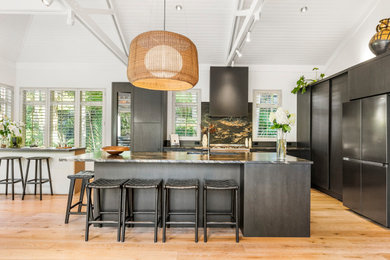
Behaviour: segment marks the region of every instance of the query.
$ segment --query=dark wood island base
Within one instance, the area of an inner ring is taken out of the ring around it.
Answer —
[[[112,179],[121,178],[160,178],[165,181],[169,178],[185,179],[196,178],[200,180],[200,197],[199,201],[203,201],[203,179],[233,179],[240,184],[240,227],[244,237],[310,237],[310,200],[311,162],[306,160],[290,156],[284,161],[278,161],[275,153],[249,153],[233,155],[214,155],[188,154],[184,152],[144,153],[139,152],[135,153],[127,152],[121,156],[111,157],[102,152],[64,158],[61,160],[90,161],[95,162],[95,179],[106,178]],[[208,208],[212,211],[228,211],[231,206],[230,193],[221,191],[208,198]],[[171,209],[184,209],[193,207],[193,195],[186,193],[177,194],[173,193],[171,197]],[[153,201],[153,195],[142,191],[135,191],[139,192],[135,198],[134,204],[137,209],[149,208]],[[110,191],[102,194],[101,206],[103,210],[110,210],[115,209],[118,202],[114,193]],[[200,204],[199,225],[203,226],[202,209]]]

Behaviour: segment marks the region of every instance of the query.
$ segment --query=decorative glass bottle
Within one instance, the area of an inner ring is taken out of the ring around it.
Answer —
[[[277,140],[276,145],[277,159],[280,160],[285,160],[286,158],[287,144],[286,137],[287,133],[285,132],[280,128],[278,129],[277,130]]]

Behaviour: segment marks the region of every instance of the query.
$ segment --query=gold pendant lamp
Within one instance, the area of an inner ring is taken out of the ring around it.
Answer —
[[[134,38],[130,45],[130,50],[127,74],[129,80],[134,86],[146,89],[168,91],[178,91],[190,89],[194,87],[198,81],[199,75],[197,50],[195,45],[189,38],[177,33],[165,31],[166,0],[164,0],[164,31],[151,31],[143,33]]]

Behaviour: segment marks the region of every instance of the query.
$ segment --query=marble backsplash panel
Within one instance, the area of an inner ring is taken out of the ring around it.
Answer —
[[[248,117],[210,117],[209,112],[209,102],[202,102],[201,107],[201,128],[206,127],[210,124],[215,125],[216,129],[215,133],[210,135],[210,143],[215,144],[245,144],[245,138],[252,138],[252,103],[248,103]]]

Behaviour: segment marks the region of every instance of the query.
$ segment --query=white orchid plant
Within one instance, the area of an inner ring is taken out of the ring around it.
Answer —
[[[22,137],[22,128],[24,127],[24,123],[22,122],[11,121],[8,117],[5,117],[0,119],[0,135],[3,137],[9,137],[7,136],[16,137]]]
[[[270,122],[274,123],[273,124],[270,129],[282,129],[282,131],[286,133],[291,131],[291,127],[295,124],[296,117],[295,114],[291,113],[290,114],[288,110],[284,110],[283,108],[279,107],[276,112],[271,112],[269,118]]]

